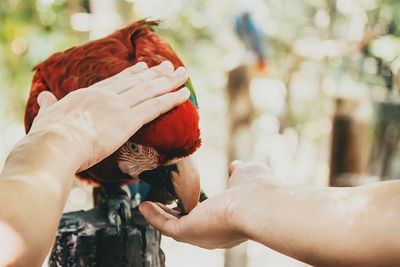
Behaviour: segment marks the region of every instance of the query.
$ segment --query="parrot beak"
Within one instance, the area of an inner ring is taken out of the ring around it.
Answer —
[[[200,181],[197,169],[191,157],[187,157],[174,164],[166,166],[161,166],[152,170],[145,171],[139,175],[139,179],[148,184],[152,187],[148,196],[146,199],[152,201],[161,202],[165,204],[169,204],[178,198],[178,206],[182,213],[185,214],[189,213],[198,203],[200,198]]]
[[[172,173],[172,183],[174,187],[176,193],[183,207],[185,212],[188,213],[198,204],[200,196],[200,181],[198,172],[193,161],[190,156],[183,159],[176,163],[177,171]]]

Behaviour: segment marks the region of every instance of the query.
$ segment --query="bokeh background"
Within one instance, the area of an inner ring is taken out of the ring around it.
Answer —
[[[0,0],[0,170],[6,156],[18,140],[24,136],[23,115],[32,77],[32,67],[53,53],[105,35],[137,19],[145,17],[162,20],[157,31],[170,43],[186,64],[198,94],[200,109],[203,146],[196,155],[205,191],[211,196],[223,190],[226,185],[228,162],[233,159],[257,160],[270,164],[279,180],[288,184],[320,186],[335,185],[355,185],[385,179],[397,179],[400,169],[396,151],[399,133],[399,114],[398,101],[400,58],[400,0],[214,0],[70,0]],[[163,238],[162,246],[166,254],[167,266],[253,267],[266,266],[304,266],[306,265],[251,242],[229,251],[219,250],[209,251]],[[263,51],[266,68],[261,70],[257,66],[256,57],[250,41],[239,37],[235,28],[236,21],[247,11],[256,27],[258,47]],[[76,182],[65,211],[91,208],[91,188]]]

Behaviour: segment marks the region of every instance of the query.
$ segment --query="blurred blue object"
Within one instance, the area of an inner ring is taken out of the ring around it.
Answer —
[[[237,16],[235,20],[235,30],[238,35],[240,39],[244,44],[246,48],[254,53],[257,59],[257,63],[260,70],[264,69],[266,64],[266,60],[267,42],[266,37],[262,30],[257,25],[249,12],[244,12]]]
[[[138,182],[133,184],[129,184],[129,188],[131,195],[132,198],[136,198],[136,195],[139,194],[140,196],[140,200],[141,202],[145,200],[147,197],[149,193],[151,187],[148,183],[141,181]]]

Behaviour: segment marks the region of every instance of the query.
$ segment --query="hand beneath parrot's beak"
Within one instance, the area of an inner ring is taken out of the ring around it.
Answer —
[[[200,196],[200,180],[198,172],[191,157],[184,158],[174,165],[157,167],[157,169],[146,171],[139,175],[139,178],[152,186],[151,192],[146,200],[165,203],[163,204],[168,204],[177,199],[179,200],[179,206],[184,213],[188,213],[198,204]]]

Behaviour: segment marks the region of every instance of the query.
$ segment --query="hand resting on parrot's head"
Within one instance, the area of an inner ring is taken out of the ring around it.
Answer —
[[[145,125],[122,146],[108,157],[88,169],[77,174],[79,178],[95,186],[102,197],[95,196],[95,203],[108,209],[108,216],[111,222],[118,226],[129,219],[131,205],[129,193],[123,186],[144,180],[152,186],[147,199],[166,203],[175,199],[179,199],[179,205],[183,212],[189,212],[197,205],[200,195],[200,183],[198,174],[190,156],[199,148],[201,143],[199,125],[199,117],[196,96],[189,78],[186,83],[176,89],[186,86],[191,92],[190,100],[162,115],[153,121]],[[155,68],[149,75],[156,77],[184,66],[182,62],[173,50],[153,29],[159,23],[154,21],[140,20],[103,38],[86,43],[52,55],[34,68],[35,74],[33,79],[29,98],[27,103],[25,117],[25,128],[28,133],[33,121],[38,112],[37,96],[43,91],[50,91],[59,99],[71,92],[80,88],[85,88],[116,74],[138,62],[144,62],[150,67],[156,66],[165,61],[170,61]],[[148,90],[152,90],[152,84],[148,84]],[[160,77],[160,82],[166,78]]]

